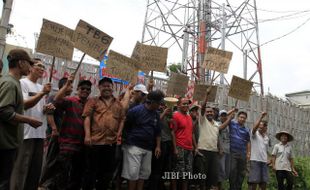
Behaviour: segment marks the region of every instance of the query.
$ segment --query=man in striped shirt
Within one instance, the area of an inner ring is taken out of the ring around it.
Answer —
[[[65,86],[61,88],[54,98],[56,107],[64,111],[64,115],[62,124],[58,139],[60,152],[57,158],[57,167],[55,173],[54,183],[55,187],[50,188],[53,189],[80,189],[81,185],[83,171],[84,159],[83,151],[84,137],[84,128],[82,115],[85,104],[91,92],[91,88],[92,84],[89,80],[83,80],[78,83],[77,92],[77,96],[65,97],[66,92],[68,88],[71,88],[71,83],[73,82],[73,78],[74,77],[70,76]]]

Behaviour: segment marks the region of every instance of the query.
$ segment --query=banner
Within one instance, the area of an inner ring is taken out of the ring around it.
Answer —
[[[210,88],[210,92],[208,96],[208,102],[215,102],[216,98],[217,90],[217,86],[213,86],[207,85],[196,84],[194,88],[194,92],[193,99],[199,101],[204,101],[206,98],[208,88]]]
[[[181,97],[185,96],[187,89],[188,85],[189,77],[183,74],[171,73],[171,76],[169,81],[168,82],[167,93],[165,93],[169,96],[176,95],[183,96]]]
[[[111,43],[113,39],[112,37],[93,26],[89,24],[82,20],[80,20],[75,30],[75,34],[74,39],[75,44],[74,46],[78,49],[84,52],[90,56],[100,61],[103,59],[105,54],[106,54],[107,50]]]
[[[106,72],[110,74],[126,81],[135,81],[133,80],[137,77],[138,69],[137,67],[138,63],[137,61],[127,57],[123,55],[112,50],[110,50],[108,57],[109,55],[109,57],[107,61],[107,66],[106,64],[107,69]]]
[[[166,70],[167,59],[168,53],[168,48],[159,47],[155,46],[145,45],[138,42],[137,42],[131,57],[132,58],[140,62],[140,68],[145,72],[154,71],[165,72]]]
[[[234,53],[226,51],[217,49],[216,48],[208,47],[206,51],[206,53],[204,59],[203,67],[209,70],[213,70],[218,72],[225,73],[225,75],[228,71],[229,65],[232,58],[232,54]]]
[[[228,96],[241,100],[245,101],[249,101],[250,95],[251,95],[251,91],[253,86],[253,82],[240,78],[236,76],[233,76],[231,83],[231,85],[229,91]]]
[[[50,21],[46,19],[43,19],[43,22],[39,38],[37,43],[36,50],[38,52],[57,57],[69,60],[72,60],[74,46],[72,41],[73,37],[74,31],[67,27],[57,23]]]

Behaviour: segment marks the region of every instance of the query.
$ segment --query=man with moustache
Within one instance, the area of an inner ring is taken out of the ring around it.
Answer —
[[[22,142],[23,138],[23,123],[28,123],[31,127],[36,128],[42,125],[42,122],[32,117],[27,116],[23,115],[24,105],[23,95],[20,84],[20,80],[22,76],[26,76],[29,72],[30,67],[33,63],[27,52],[21,49],[14,49],[9,52],[7,59],[9,63],[9,73],[5,75],[0,78],[0,190],[10,190],[10,179],[11,173],[13,168],[17,150]]]

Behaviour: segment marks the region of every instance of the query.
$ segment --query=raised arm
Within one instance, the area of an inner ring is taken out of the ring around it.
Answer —
[[[256,135],[255,134],[258,129],[259,125],[262,120],[267,114],[266,112],[262,112],[260,116],[255,123],[252,130],[252,135]]]
[[[229,112],[228,110],[228,115],[227,120],[223,123],[222,124],[219,128],[219,130],[222,130],[226,128],[234,117],[235,113],[239,110],[236,108],[231,109]]]
[[[24,108],[25,110],[29,109],[33,107],[46,95],[51,91],[51,83],[48,83],[44,85],[42,91],[38,93],[36,93],[33,97],[32,95],[29,99],[25,100],[24,98]]]
[[[66,92],[70,89],[72,84],[73,84],[74,75],[70,75],[67,81],[63,87],[57,92],[54,98],[54,101],[58,102],[62,101],[65,96],[66,96]]]

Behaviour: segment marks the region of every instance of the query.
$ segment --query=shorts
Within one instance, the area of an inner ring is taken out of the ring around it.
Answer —
[[[183,178],[182,175],[186,173],[192,173],[192,169],[193,159],[192,151],[190,150],[186,150],[182,148],[177,146],[178,154],[176,155],[174,164],[173,169],[172,171],[175,172],[179,173],[181,178]]]
[[[268,171],[268,167],[266,162],[254,161],[251,160],[250,163],[250,169],[248,182],[251,183],[257,183],[255,184],[263,183],[267,183],[269,180]]]
[[[141,179],[145,180],[148,179],[151,173],[151,167],[152,151],[140,148],[136,146],[130,145],[124,145],[123,148],[123,167],[122,174],[121,176],[126,179],[134,181],[135,180]]]

